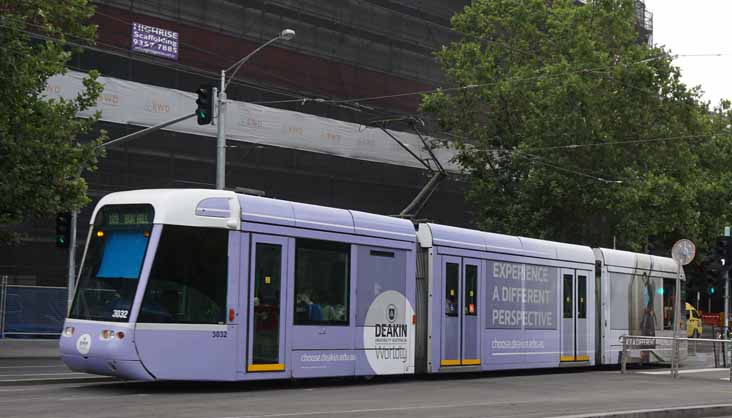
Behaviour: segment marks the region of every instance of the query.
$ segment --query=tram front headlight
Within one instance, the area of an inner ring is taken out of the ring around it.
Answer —
[[[65,337],[69,337],[73,336],[75,329],[74,327],[70,326],[69,327],[65,327],[63,334]]]

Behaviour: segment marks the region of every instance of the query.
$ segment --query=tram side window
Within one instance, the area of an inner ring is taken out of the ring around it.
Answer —
[[[459,264],[453,263],[446,263],[445,292],[445,316],[458,316],[459,313],[458,308],[458,284],[460,279]]]
[[[296,243],[295,278],[295,306],[294,325],[334,325],[347,326],[349,322],[350,264],[351,246],[347,244],[325,241],[302,239],[297,239]]]
[[[478,299],[477,292],[477,286],[478,266],[469,264],[465,266],[464,314],[470,316],[477,316],[477,303]]]
[[[228,246],[228,231],[218,229],[165,225],[163,229],[143,300],[138,322],[157,323],[181,323],[214,324],[226,322],[226,305]]]
[[[574,316],[572,311],[573,309],[573,275],[569,275],[565,274],[563,277],[563,318],[573,318]]]
[[[578,319],[587,319],[587,277],[582,275],[577,275],[577,294],[578,292],[577,309],[578,309],[577,316]]]

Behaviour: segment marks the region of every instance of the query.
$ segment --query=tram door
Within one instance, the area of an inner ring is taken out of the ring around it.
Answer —
[[[587,346],[588,327],[587,310],[587,294],[588,272],[562,269],[562,278],[563,299],[562,308],[562,346],[560,362],[568,362],[589,361]]]
[[[285,337],[284,333],[286,312],[287,238],[261,235],[253,235],[251,245],[248,321],[248,329],[247,372],[277,372],[285,370],[284,357]]]
[[[443,294],[442,315],[441,356],[440,367],[475,365],[480,365],[480,335],[478,310],[479,298],[478,285],[481,274],[481,264],[479,260],[448,256],[443,256],[441,267],[443,280],[442,285]]]

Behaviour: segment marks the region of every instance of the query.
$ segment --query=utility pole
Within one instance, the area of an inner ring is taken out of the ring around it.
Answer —
[[[729,241],[728,239],[726,248],[728,254],[725,254],[725,259],[722,260],[723,272],[722,278],[724,282],[724,326],[723,324],[724,338],[726,339],[728,338],[729,326],[729,299],[730,295],[729,284],[729,269],[725,265],[725,261],[732,262],[732,258],[728,256],[731,250]],[[730,227],[725,225],[724,232],[724,237],[730,237]]]
[[[726,340],[728,334],[729,314],[729,296],[730,298],[729,289],[729,276],[728,271],[722,271],[722,279],[724,282],[724,320],[723,331]]]
[[[266,42],[250,53],[236,62],[226,69],[221,71],[220,80],[220,88],[218,91],[217,109],[218,108],[216,123],[218,124],[217,129],[216,180],[216,189],[225,189],[226,151],[225,110],[227,98],[226,89],[242,65],[258,52],[274,42],[281,39],[287,41],[292,39],[295,35],[295,31],[291,29],[284,29],[275,37]],[[233,72],[226,82],[226,73],[233,70]]]
[[[700,309],[700,291],[697,291],[697,299],[696,308],[698,312]]]
[[[694,258],[696,254],[696,247],[694,243],[687,239],[681,239],[674,244],[672,248],[672,258],[676,261],[678,270],[676,279],[674,297],[673,334],[672,359],[672,377],[678,377],[678,370],[680,361],[679,350],[679,342],[678,337],[681,320],[681,310],[680,306],[681,302],[681,278],[683,274],[683,266],[689,264]]]
[[[71,214],[68,259],[68,283],[67,306],[67,310],[70,312],[73,299],[76,274],[75,262],[76,254],[76,238],[77,232],[78,210],[72,210]]]

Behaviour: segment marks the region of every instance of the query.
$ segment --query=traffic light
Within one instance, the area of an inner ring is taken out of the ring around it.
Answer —
[[[713,285],[708,288],[708,293],[711,297],[712,296],[716,293],[716,289]]]
[[[715,257],[719,259],[724,261],[722,264],[722,268],[732,265],[732,237],[726,236],[720,236],[717,241],[715,251]]]
[[[196,101],[197,107],[196,111],[197,121],[198,125],[206,125],[211,124],[213,120],[214,99],[214,87],[209,85],[201,85],[197,91],[198,97]]]
[[[68,248],[70,244],[71,216],[71,212],[64,212],[56,214],[56,237],[55,241],[58,248]]]

